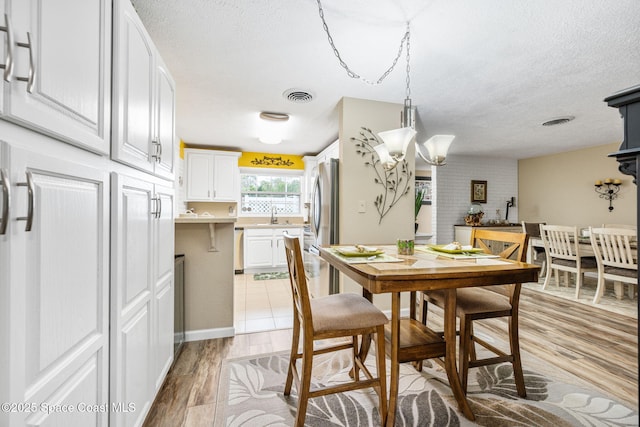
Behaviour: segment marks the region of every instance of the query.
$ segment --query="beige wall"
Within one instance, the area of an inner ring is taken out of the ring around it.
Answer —
[[[340,196],[340,209],[339,218],[340,224],[339,241],[343,243],[376,244],[395,242],[398,238],[409,239],[414,238],[414,196],[413,176],[415,172],[415,153],[413,145],[410,145],[406,156],[412,176],[408,195],[401,198],[381,220],[374,204],[375,197],[381,193],[381,187],[374,182],[376,175],[372,167],[365,166],[365,159],[356,152],[355,142],[350,138],[358,137],[362,127],[367,127],[375,133],[400,127],[400,113],[403,105],[351,98],[343,98],[339,106],[340,115],[339,126],[340,166]],[[342,287],[343,292],[361,293],[361,287],[343,276]],[[388,295],[379,295],[374,298],[375,305],[384,310],[390,308],[390,299]],[[366,213],[358,213],[358,203],[362,199],[366,206]]]
[[[618,170],[618,162],[606,155],[619,150],[619,142],[565,153],[520,160],[518,164],[519,181],[519,219],[531,222],[544,222],[565,225],[576,225],[580,227],[597,226],[605,223],[636,224],[637,190],[631,176],[621,174]],[[600,198],[594,190],[594,182],[607,178],[622,179],[623,184],[617,199],[613,201],[614,211],[608,212],[609,202]]]
[[[215,224],[215,246],[217,251],[209,253],[210,241],[209,225],[205,223],[186,224],[179,223],[175,225],[175,254],[185,254],[185,326],[188,338],[202,339],[220,336],[230,336],[229,332],[233,330],[233,297],[234,273],[233,269],[234,235],[234,223],[221,223]]]

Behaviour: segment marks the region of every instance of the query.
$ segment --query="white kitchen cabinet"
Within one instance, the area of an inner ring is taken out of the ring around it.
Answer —
[[[312,197],[312,191],[318,171],[318,162],[316,157],[312,156],[303,156],[304,166],[304,203],[311,203]]]
[[[199,149],[185,149],[186,178],[186,201],[237,202],[239,197],[239,174],[238,159],[241,153]]]
[[[48,425],[84,426],[108,424],[108,412],[75,412],[71,414],[59,411],[45,412],[47,405],[102,405],[108,402],[109,329],[109,179],[97,157],[85,152],[76,159],[71,151],[83,152],[71,147],[59,157],[40,152],[47,145],[65,145],[53,140],[41,143],[26,137],[20,144],[0,142],[0,167],[5,173],[4,183],[10,189],[11,197],[3,200],[3,210],[7,209],[8,226],[0,239],[0,277],[0,318],[0,395],[2,402],[31,403],[38,405],[29,411],[0,411],[0,426]],[[5,136],[12,131],[3,125],[2,131]]]
[[[114,173],[112,177],[112,226],[111,349],[111,402],[129,402],[135,404],[136,412],[120,412],[112,414],[111,426],[140,426],[170,366],[173,356],[173,190],[148,180]]]
[[[0,62],[6,64],[11,52],[13,60],[12,72],[5,75],[1,112],[2,118],[83,148],[103,154],[109,154],[111,107],[111,0],[63,0],[49,1],[25,0],[5,0],[2,12],[7,14],[7,22],[1,23],[7,30],[0,34],[3,54]],[[15,41],[8,52],[9,39]]]
[[[114,5],[114,72],[112,150],[112,159],[168,179],[173,179],[175,158],[175,83],[159,55],[152,41],[129,0],[115,0]]]
[[[280,267],[285,267],[287,263],[284,247],[284,242],[283,233],[286,231],[289,235],[296,236],[300,239],[300,243],[302,248],[302,227],[285,227],[280,228],[245,228],[244,235],[244,269],[256,269]]]

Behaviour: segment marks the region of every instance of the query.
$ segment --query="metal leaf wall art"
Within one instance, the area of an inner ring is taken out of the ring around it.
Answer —
[[[374,184],[381,186],[381,192],[373,201],[379,215],[379,225],[384,217],[401,198],[408,195],[411,189],[411,185],[413,173],[409,168],[407,160],[402,160],[395,168],[389,171],[384,169],[377,154],[373,148],[381,142],[371,130],[362,126],[358,137],[352,137],[351,140],[356,142],[356,153],[361,155],[365,162],[365,167],[371,167],[375,170]]]

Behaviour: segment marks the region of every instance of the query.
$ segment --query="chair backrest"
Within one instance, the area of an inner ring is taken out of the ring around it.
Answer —
[[[521,221],[523,232],[529,234],[530,237],[540,238],[540,225],[546,225],[546,222],[529,222]]]
[[[578,227],[576,226],[548,225],[540,225],[541,237],[544,243],[545,249],[552,259],[556,258],[575,261],[579,261],[580,254],[579,250]]]
[[[589,227],[592,246],[595,253],[598,264],[609,267],[636,270],[638,269],[637,252],[637,247],[632,248],[631,243],[636,238],[636,231],[626,228],[595,228]]]
[[[473,228],[471,235],[471,242],[474,247],[482,248],[485,253],[493,253],[498,251],[501,258],[525,262],[526,259],[529,235],[525,233],[519,233]],[[521,287],[520,283],[509,285],[496,285],[482,288],[507,296],[513,308],[517,309]]]
[[[528,233],[518,233],[493,230],[489,230],[478,228],[473,228],[471,236],[471,242],[474,247],[482,248],[485,253],[498,253],[501,258],[510,259],[523,262],[526,261],[526,255],[529,237]]]
[[[313,325],[312,320],[312,315],[308,289],[301,248],[299,238],[284,233],[284,243],[290,282],[294,308],[294,315],[297,316],[304,330]]]

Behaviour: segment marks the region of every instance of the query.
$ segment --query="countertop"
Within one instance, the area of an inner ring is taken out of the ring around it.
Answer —
[[[234,223],[237,221],[237,217],[225,217],[203,216],[199,216],[197,217],[179,217],[174,219],[174,223]]]
[[[249,228],[300,228],[304,227],[304,224],[300,223],[301,224],[296,224],[288,223],[290,224],[283,223],[269,224],[271,223],[262,224],[264,223],[260,223],[258,224],[237,224],[237,227],[242,227],[246,229]]]

